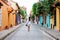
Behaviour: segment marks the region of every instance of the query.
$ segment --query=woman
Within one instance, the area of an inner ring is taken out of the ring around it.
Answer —
[[[30,31],[31,21],[30,23],[30,18],[29,16],[29,20],[26,25],[28,28],[28,33]]]

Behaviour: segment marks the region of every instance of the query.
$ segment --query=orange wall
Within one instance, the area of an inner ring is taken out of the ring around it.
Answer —
[[[13,24],[15,27],[16,23],[16,14],[13,14]]]
[[[2,11],[2,26],[0,28],[2,30],[7,28],[5,27],[10,28],[11,25],[15,26],[16,24],[16,14],[15,14],[18,9],[14,10],[9,6],[5,4],[5,3],[0,0],[0,2],[4,5],[1,7]],[[17,8],[18,8],[18,7],[17,6]],[[12,12],[12,10],[13,10],[13,11]]]
[[[11,12],[13,13],[9,13],[9,26],[12,26],[10,25],[15,26],[16,24],[16,16],[15,12]]]
[[[55,30],[60,30],[60,17],[59,8],[56,8],[56,26]]]
[[[9,13],[9,17],[8,15],[9,19],[9,26],[12,26],[12,15],[13,17],[12,13]]]
[[[8,14],[7,7],[3,6],[2,7],[2,29],[5,29],[6,26],[8,26]]]

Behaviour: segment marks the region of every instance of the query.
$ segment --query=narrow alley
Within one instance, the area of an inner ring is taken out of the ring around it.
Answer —
[[[0,0],[0,40],[60,40],[60,0]]]
[[[20,28],[10,35],[6,38],[4,39],[7,40],[53,40],[53,39],[46,35],[44,34],[46,33],[41,32],[38,25],[37,24],[33,24],[32,22],[29,33],[28,31],[27,28],[28,30],[27,26],[23,25],[22,28]]]

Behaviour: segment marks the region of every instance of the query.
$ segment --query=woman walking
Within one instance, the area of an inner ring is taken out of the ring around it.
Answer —
[[[30,23],[30,18],[29,16],[29,20],[26,25],[28,28],[28,33],[30,31],[31,21]]]

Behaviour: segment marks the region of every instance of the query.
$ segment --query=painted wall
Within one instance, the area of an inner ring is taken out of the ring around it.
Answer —
[[[39,25],[42,26],[43,20],[42,14],[41,16],[40,14],[39,21]]]
[[[60,31],[60,14],[59,10],[60,10],[57,6],[56,8],[56,26],[54,26],[54,30],[56,30]],[[54,15],[52,15],[52,18],[50,20],[50,26],[52,23],[52,28],[53,30],[54,20]]]
[[[14,25],[12,24],[13,18],[13,14],[11,13],[10,12],[8,18],[9,16],[9,26],[10,26]]]
[[[8,14],[7,7],[3,6],[2,7],[2,29],[4,29],[8,27],[9,29],[8,24]]]
[[[16,16],[16,23],[19,24],[20,22],[20,14],[17,13]]]
[[[46,24],[49,29],[50,27],[50,14],[47,14],[46,19]]]
[[[56,11],[56,25],[55,30],[56,30],[60,31],[60,14],[59,10],[60,10],[57,6]]]
[[[50,25],[53,30],[54,20],[54,15],[52,15],[50,19]]]

